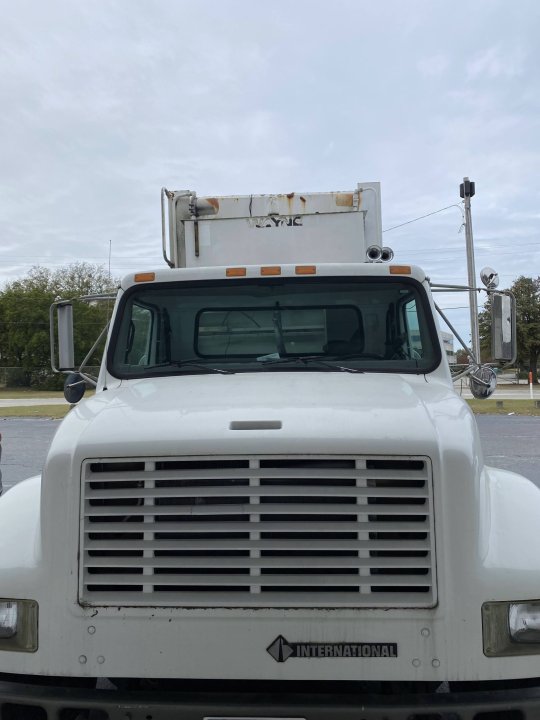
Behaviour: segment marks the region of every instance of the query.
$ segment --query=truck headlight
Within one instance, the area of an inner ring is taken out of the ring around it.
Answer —
[[[31,600],[0,599],[0,651],[31,652],[36,652],[38,645],[38,603]]]
[[[0,640],[3,639],[15,637],[17,630],[18,607],[16,602],[7,600],[0,602]]]
[[[512,603],[509,607],[508,617],[509,619],[509,629],[510,635],[513,641],[519,643],[540,643],[540,603]]]
[[[503,602],[489,602],[484,604],[482,608],[484,654],[488,656],[503,656],[540,654],[540,600],[529,600],[527,601]]]

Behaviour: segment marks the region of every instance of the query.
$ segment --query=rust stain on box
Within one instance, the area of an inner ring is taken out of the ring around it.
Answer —
[[[335,197],[337,206],[349,207],[353,207],[353,193],[337,193]]]

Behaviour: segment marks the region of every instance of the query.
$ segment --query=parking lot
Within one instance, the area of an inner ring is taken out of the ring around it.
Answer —
[[[540,486],[540,417],[488,415],[477,416],[486,463],[522,474]],[[1,466],[5,490],[22,480],[40,472],[51,440],[61,421],[56,420],[25,418],[0,418],[0,427],[3,448]]]
[[[61,421],[39,418],[1,418],[0,423],[0,432],[2,436],[2,456],[0,466],[2,473],[2,482],[5,490],[24,479],[40,472],[53,436]]]

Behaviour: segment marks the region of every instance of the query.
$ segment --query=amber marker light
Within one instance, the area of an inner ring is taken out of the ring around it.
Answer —
[[[389,270],[390,274],[411,274],[412,270],[411,266],[407,265],[391,265],[390,267],[389,265]]]
[[[146,273],[138,273],[134,275],[134,281],[137,282],[150,282],[155,280],[155,273],[153,272],[148,272]]]
[[[272,276],[281,275],[281,267],[279,266],[264,266],[260,268],[260,272],[261,276]]]
[[[229,277],[242,277],[246,276],[248,270],[244,267],[232,267],[226,269],[226,276]]]
[[[316,266],[314,265],[297,265],[295,268],[295,273],[298,275],[311,275],[316,274]]]

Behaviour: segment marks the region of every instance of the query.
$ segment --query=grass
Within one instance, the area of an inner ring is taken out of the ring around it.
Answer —
[[[8,407],[0,407],[0,418],[16,417],[45,418],[60,419],[64,417],[70,409],[70,405],[47,405],[47,399],[54,399],[63,398],[64,394],[62,390],[57,391],[45,390],[37,390],[30,388],[10,388],[0,387],[0,400],[4,399],[17,400],[31,399],[36,400],[43,400],[43,404],[30,406]],[[85,397],[88,397],[94,393],[94,389],[87,389]]]
[[[535,401],[530,399],[506,399],[502,400],[490,399],[485,400],[469,399],[467,401],[472,410],[476,414],[488,414],[505,415],[512,414],[530,416],[540,416],[540,408],[535,406]]]
[[[45,418],[60,419],[64,417],[70,409],[70,405],[66,404],[67,405],[47,405],[31,406],[9,407],[0,408],[0,418],[17,417],[26,417],[35,418],[40,417]]]
[[[14,389],[8,388],[0,388],[0,399],[4,398],[7,399],[41,398],[45,399],[52,398],[59,398],[63,397],[63,390],[55,391],[43,391],[27,388],[18,388]]]
[[[53,398],[63,398],[63,391],[59,391],[37,390],[29,388],[8,388],[0,387],[0,399],[12,399],[16,400],[33,399],[44,400],[42,405],[12,407],[0,408],[0,418],[16,417],[45,418],[59,419],[64,417],[70,409],[69,404],[61,405],[47,405],[47,400]]]

